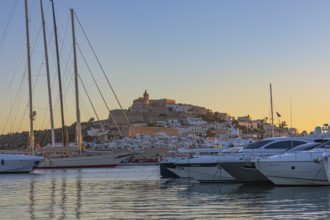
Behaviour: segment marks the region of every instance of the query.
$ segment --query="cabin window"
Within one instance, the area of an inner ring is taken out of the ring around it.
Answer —
[[[307,142],[299,141],[281,141],[276,143],[275,143],[268,145],[270,146],[264,147],[267,149],[290,149],[295,147],[306,143]]]
[[[263,146],[264,145],[269,143],[273,141],[274,140],[261,140],[263,141],[258,141],[248,145],[249,146],[244,147],[244,149],[257,149]]]

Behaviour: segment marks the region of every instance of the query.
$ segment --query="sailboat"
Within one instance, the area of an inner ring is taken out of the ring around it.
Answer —
[[[37,167],[39,163],[43,161],[45,158],[41,156],[34,156],[33,133],[33,118],[34,112],[32,106],[32,96],[30,96],[30,138],[31,136],[30,142],[30,146],[29,146],[32,151],[33,155],[13,154],[0,154],[0,173],[29,173],[33,171]],[[27,43],[28,68],[29,82],[29,90],[31,93],[31,72],[30,55],[29,34],[28,15],[27,4],[27,0],[25,0],[26,31]]]
[[[46,160],[45,160],[39,164],[38,169],[57,169],[80,168],[111,168],[117,166],[119,163],[135,154],[134,152],[127,152],[115,153],[112,151],[82,151],[82,139],[80,119],[79,101],[78,96],[79,96],[78,85],[78,73],[77,69],[76,48],[75,36],[74,23],[74,12],[72,8],[71,11],[72,30],[73,48],[74,63],[75,81],[75,87],[76,109],[76,115],[77,119],[76,123],[77,139],[77,147],[68,147],[63,144],[63,147],[50,147],[44,148],[42,153],[46,156]],[[55,37],[56,35],[56,22],[54,22],[55,30]],[[54,6],[52,0],[53,11],[54,12]],[[53,16],[55,15],[53,12]]]

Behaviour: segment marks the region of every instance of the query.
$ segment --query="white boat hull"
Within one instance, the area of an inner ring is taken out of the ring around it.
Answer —
[[[40,163],[37,169],[59,169],[80,168],[111,168],[116,167],[119,163],[128,158],[133,154],[117,156],[113,154],[102,154],[104,155],[82,156],[77,156],[62,158],[49,158],[44,161]]]
[[[170,168],[168,167],[167,169],[174,173],[176,175],[181,178],[188,178],[190,177],[189,174],[186,169],[181,169],[180,167]]]
[[[230,181],[228,182],[237,181],[231,175],[219,166],[210,167],[208,166],[203,166],[195,167],[197,166],[193,166],[189,167],[184,167],[182,168],[187,175],[187,176],[192,178],[200,182],[225,182]]]
[[[255,162],[257,168],[272,182],[276,185],[330,185],[328,180],[326,171],[324,163],[317,163],[311,160],[312,161],[265,161],[261,161]]]
[[[220,161],[230,159],[237,158],[237,155],[225,155],[221,156],[199,156],[191,158],[183,159],[175,163],[177,167],[176,169],[176,174],[183,174],[187,177],[193,178],[200,182],[217,182],[236,181],[233,177],[220,166]],[[173,169],[172,172],[175,172]]]
[[[289,149],[302,144],[311,142],[310,140],[298,138],[273,138],[265,139],[247,146],[239,151],[225,152],[219,154],[213,155],[202,155],[191,157],[183,158],[174,163],[177,167],[185,171],[189,177],[191,177],[201,182],[214,182],[237,181],[233,176],[221,167],[222,163],[230,161],[239,161],[237,162],[248,160],[252,158],[259,157],[267,157],[276,154],[280,154],[284,152]],[[258,171],[254,169],[253,171],[254,177],[258,178],[260,177],[263,181],[267,181]],[[245,181],[249,178],[244,175]],[[241,173],[245,174],[244,169]]]
[[[247,183],[264,183],[269,182],[270,184],[270,180],[266,177],[257,169],[256,168],[254,162],[250,161],[226,161],[221,163],[221,167],[237,180],[238,182]]]
[[[0,173],[27,173],[32,172],[39,163],[44,160],[44,157],[36,156],[23,155],[7,154],[0,154]]]

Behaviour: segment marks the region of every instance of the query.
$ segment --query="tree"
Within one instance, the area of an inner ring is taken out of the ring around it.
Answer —
[[[287,124],[286,121],[283,121],[279,123],[279,128],[287,128]]]
[[[262,122],[260,123],[267,124],[268,118],[269,117],[266,117],[260,120]]]
[[[213,128],[210,129],[206,131],[206,136],[208,137],[212,137],[212,138],[216,137],[216,130]]]

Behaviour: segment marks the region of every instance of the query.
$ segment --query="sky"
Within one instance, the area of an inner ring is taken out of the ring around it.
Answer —
[[[179,103],[191,104],[208,108],[215,112],[226,112],[235,117],[250,115],[252,119],[271,118],[270,95],[270,83],[272,87],[274,112],[280,113],[281,117],[274,116],[274,123],[286,121],[288,126],[298,128],[299,131],[313,131],[315,127],[330,122],[330,104],[327,90],[330,82],[330,1],[324,0],[142,0],[55,0],[55,6],[61,56],[61,60],[65,108],[65,122],[71,125],[75,119],[75,110],[72,57],[72,39],[70,13],[69,9],[73,8],[76,16],[75,25],[78,50],[78,71],[100,120],[108,117],[108,109],[129,108],[134,100],[142,96],[146,89],[152,99],[170,98]],[[0,133],[28,130],[27,64],[24,7],[24,0],[2,0],[0,10],[0,101],[2,108],[0,112]],[[47,129],[49,121],[47,82],[39,0],[29,0],[29,19],[32,60],[33,102],[37,115],[35,122],[37,129]],[[43,1],[47,37],[55,121],[55,127],[60,127],[58,92],[54,38],[50,1]],[[83,98],[84,88],[80,85],[82,122],[92,117],[96,118],[87,98]],[[104,104],[87,68],[91,69],[108,104]],[[121,105],[119,105],[113,95],[110,86],[103,76],[103,69]],[[87,42],[89,42],[97,57],[97,61]]]

